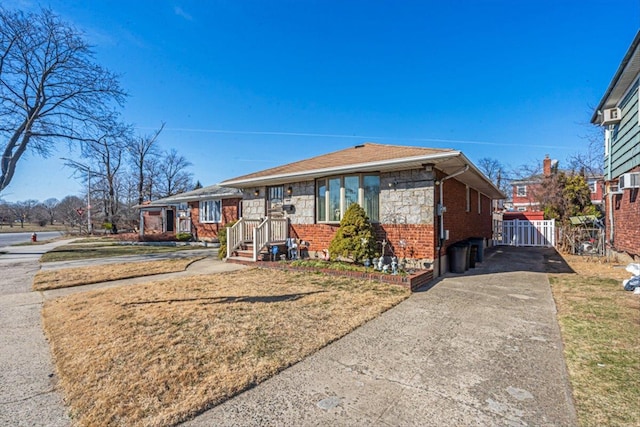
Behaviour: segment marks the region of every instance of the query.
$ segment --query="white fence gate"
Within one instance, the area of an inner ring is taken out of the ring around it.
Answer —
[[[513,220],[502,220],[494,222],[494,245],[529,246],[539,246],[554,247],[556,242],[555,235],[555,220],[521,220],[515,219]]]

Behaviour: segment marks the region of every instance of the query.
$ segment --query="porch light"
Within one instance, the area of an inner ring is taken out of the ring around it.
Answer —
[[[289,186],[286,191],[288,196],[291,196],[293,191],[293,190],[291,186]]]
[[[260,195],[260,191],[259,189],[255,189],[254,194],[254,196],[258,197]]]

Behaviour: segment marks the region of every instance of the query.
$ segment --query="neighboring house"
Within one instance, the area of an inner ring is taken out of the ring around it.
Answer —
[[[510,209],[517,212],[540,212],[541,208],[537,197],[542,189],[542,184],[544,179],[558,172],[558,161],[550,159],[549,155],[546,155],[543,161],[543,173],[518,180],[512,181],[512,199]],[[592,204],[598,206],[602,205],[604,182],[602,176],[591,176],[586,178],[586,182],[592,192],[590,196]]]
[[[178,232],[191,233],[198,240],[207,241],[217,238],[218,231],[228,223],[239,219],[241,206],[241,193],[238,189],[225,187],[218,185],[214,185],[157,200],[138,206],[140,210],[140,226],[139,233],[141,237],[160,234],[169,237],[173,236]]]
[[[386,256],[395,255],[415,268],[434,268],[438,271],[439,261],[446,263],[447,246],[470,237],[480,237],[488,241],[492,238],[492,200],[505,198],[499,189],[460,152],[455,150],[386,145],[367,143],[350,148],[223,181],[223,185],[240,188],[243,192],[243,218],[228,234],[228,247],[230,255],[244,244],[248,244],[255,260],[261,250],[290,236],[305,241],[310,257],[323,257],[338,227],[343,214],[353,202],[362,206],[375,227],[379,251]]]
[[[542,182],[545,178],[550,176],[557,171],[558,161],[550,159],[549,155],[546,155],[543,161],[543,171],[542,175],[535,175],[521,179],[512,181],[512,202],[513,210],[520,212],[533,212],[540,211],[540,204],[537,197],[541,189]]]
[[[605,193],[605,218],[607,239],[615,251],[624,252],[634,257],[640,257],[640,161],[640,94],[639,90],[640,58],[640,30],[630,46],[604,95],[593,114],[591,123],[604,127],[605,143],[604,167],[606,188]]]

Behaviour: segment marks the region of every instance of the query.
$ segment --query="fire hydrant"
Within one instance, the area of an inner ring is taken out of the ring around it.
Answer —
[[[37,235],[34,231],[34,233],[32,233],[31,237],[31,241],[33,242],[37,242]]]

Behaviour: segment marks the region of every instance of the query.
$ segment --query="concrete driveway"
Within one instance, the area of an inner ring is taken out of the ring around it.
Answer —
[[[269,380],[186,423],[187,426],[240,425],[323,426],[327,425],[372,426],[495,426],[569,426],[577,424],[567,373],[562,353],[562,344],[554,304],[545,270],[549,249],[517,248],[509,247],[492,251],[482,265],[464,275],[449,275],[428,290],[417,293],[404,302],[340,340]]]

